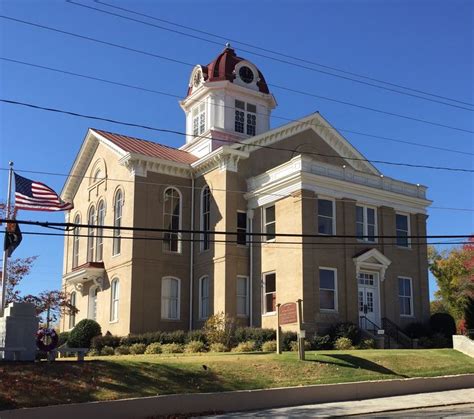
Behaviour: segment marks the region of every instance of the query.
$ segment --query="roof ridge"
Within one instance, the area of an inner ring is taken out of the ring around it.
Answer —
[[[188,154],[192,154],[187,151],[164,144],[157,142],[140,138],[128,135],[126,135],[114,132],[103,130],[95,128],[90,128],[90,129],[100,133],[102,132],[105,133],[115,135],[126,137],[131,139],[140,141],[150,143],[154,145],[158,145],[172,150],[177,151],[183,152]]]

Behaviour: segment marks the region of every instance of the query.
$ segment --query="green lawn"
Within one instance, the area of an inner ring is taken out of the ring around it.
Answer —
[[[285,353],[281,355],[258,353],[242,354],[152,355],[136,355],[89,358],[83,364],[73,361],[60,361],[53,363],[0,363],[0,409],[35,406],[53,404],[150,396],[161,394],[239,390],[357,381],[435,376],[468,373],[474,373],[474,359],[451,349],[434,349],[430,350],[387,350],[315,351],[307,352],[307,360],[299,363],[296,353]]]

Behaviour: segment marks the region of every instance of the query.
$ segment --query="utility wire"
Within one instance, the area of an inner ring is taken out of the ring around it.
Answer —
[[[325,243],[291,242],[276,242],[254,241],[247,241],[248,245],[259,244],[263,244],[267,247],[275,249],[279,248],[283,250],[296,249],[301,249],[301,245],[306,249],[324,249],[330,246],[331,250],[343,249],[347,246],[358,246],[367,247],[370,243],[357,242],[351,243],[339,243],[329,242]],[[449,245],[470,244],[470,242],[463,241],[451,242],[441,241],[443,242],[411,242],[410,245],[418,245],[422,246],[431,245]],[[140,241],[144,240],[149,241],[166,241],[166,239],[161,237],[127,236],[120,236],[120,239],[131,240],[136,240]],[[73,237],[72,234],[51,233],[27,231],[21,233],[25,235],[49,236],[64,237]],[[117,236],[103,235],[95,235],[91,236],[83,234],[78,234],[74,237],[113,239],[117,239]],[[213,243],[216,245],[237,244],[236,240],[222,240],[208,239],[208,242]],[[188,239],[180,238],[179,241],[186,242],[198,243],[203,241],[203,239]],[[376,243],[377,245],[390,246],[399,246],[395,243],[384,243]],[[295,247],[290,245],[299,245],[299,247]]]
[[[181,95],[155,90],[140,86],[110,80],[60,69],[4,57],[0,57],[0,60],[50,71],[77,77],[128,88],[169,97],[171,98],[182,99]],[[474,156],[474,153],[429,145],[415,142],[370,134],[352,130],[349,130],[331,126],[330,129],[336,132],[341,131],[376,139],[426,148],[447,152]],[[283,120],[289,122],[296,122],[299,120],[271,114],[269,118]],[[213,105],[224,108],[235,109],[234,107],[224,104],[216,103]],[[312,126],[328,128],[326,125],[313,123]],[[205,100],[195,100],[192,102],[201,103],[205,103]],[[267,116],[266,114],[255,112],[256,115]]]
[[[194,137],[194,135],[175,130],[159,128],[133,123],[121,121],[109,118],[106,118],[53,108],[45,107],[39,105],[7,99],[0,98],[0,102],[14,105],[23,106],[44,111],[53,112],[81,118],[103,121],[126,126],[142,128],[148,130],[154,131]],[[350,157],[338,155],[329,155],[321,153],[311,152],[298,152],[302,155],[315,155],[324,157],[341,159],[346,160],[363,161],[365,162],[417,168],[422,168],[436,170],[442,170],[456,172],[461,172],[474,173],[474,169],[456,168],[450,167],[412,164],[408,163],[392,162],[380,160],[371,160],[363,158]],[[295,151],[279,147],[251,144],[251,143],[220,139],[219,141],[242,145],[242,146],[276,150],[288,152]],[[212,138],[208,136],[202,136],[198,138]]]
[[[111,230],[142,232],[167,233],[174,234],[196,234],[233,235],[237,236],[243,233],[236,231],[195,230],[197,229],[172,229],[129,226],[121,226],[73,223],[65,223],[42,221],[33,221],[10,219],[0,219],[1,222],[24,225],[31,225],[49,228],[53,227],[76,228],[85,228]],[[284,233],[250,232],[246,232],[245,236],[268,237],[266,236],[283,237],[312,238],[322,239],[343,238],[361,239],[364,238],[387,239],[399,239],[400,237],[396,235],[326,235],[312,234],[290,233]],[[466,234],[464,235],[411,235],[403,236],[404,239],[458,239],[471,238],[474,234]]]
[[[18,19],[3,15],[0,15],[0,18],[2,18],[27,25],[44,29],[64,34],[93,42],[102,44],[149,56],[167,61],[192,67],[194,67],[193,64],[180,60],[171,58],[141,50],[136,49],[86,36],[34,23]],[[465,129],[436,122],[413,117],[406,115],[376,109],[336,99],[328,99],[327,97],[311,94],[311,96],[325,100],[329,100],[342,104],[387,115],[435,126],[441,127],[461,132],[473,134],[474,131]],[[294,93],[299,93],[300,91],[295,90]],[[294,90],[288,88],[289,91]]]
[[[178,185],[167,183],[153,182],[128,179],[123,179],[106,177],[104,180],[113,182],[124,183],[130,183],[169,187],[178,187],[181,189],[193,189],[193,186],[183,185]],[[93,179],[95,177],[50,172],[44,171],[17,169],[14,172],[33,174],[36,174],[54,176],[59,176],[68,178]],[[240,194],[246,194],[250,191],[235,190],[231,189],[217,188],[208,184],[204,184],[209,188],[212,193],[217,192],[224,192]],[[474,212],[474,208],[465,208],[445,207],[429,206],[429,209],[457,211]],[[287,198],[288,194],[268,193],[265,195],[283,198]],[[333,200],[343,202],[353,202],[353,200],[346,198],[332,198]],[[316,200],[321,199],[316,196],[313,197],[309,196],[302,196],[301,199],[306,200]],[[0,167],[0,171],[7,171],[11,169]],[[199,192],[202,188],[194,187],[194,190]]]
[[[386,87],[345,76],[288,61],[242,48],[240,48],[241,51],[256,56],[319,73],[338,78],[404,95],[441,104],[448,106],[470,111],[474,110],[463,106],[456,105],[442,101]],[[87,5],[81,4],[71,0],[66,0],[67,3],[131,21],[153,27],[187,37],[222,46],[222,42],[215,41],[205,38],[140,20]],[[440,98],[470,106],[474,106],[474,104],[467,103],[437,95],[432,94],[379,80],[332,68],[334,70],[347,74],[389,85],[435,97]],[[150,15],[141,14],[129,9],[118,7],[104,2],[96,1],[96,3],[109,7],[125,11],[128,13],[139,15],[158,21],[166,22],[167,24],[197,32],[203,32],[183,25],[179,25],[172,22],[163,20]],[[238,41],[233,40],[231,41],[242,45],[246,45],[256,49],[263,50],[270,53],[295,60],[330,69],[330,67],[311,62],[284,54],[243,43]],[[209,33],[205,34],[229,41],[229,39]]]

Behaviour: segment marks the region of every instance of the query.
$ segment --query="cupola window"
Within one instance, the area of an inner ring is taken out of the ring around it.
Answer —
[[[194,108],[193,107],[192,113],[193,135],[196,136],[202,135],[205,132],[206,128],[206,120],[205,107],[205,103],[202,103]]]
[[[256,135],[256,105],[244,102],[239,100],[235,100],[235,131],[241,133],[245,133],[248,135],[252,136]]]

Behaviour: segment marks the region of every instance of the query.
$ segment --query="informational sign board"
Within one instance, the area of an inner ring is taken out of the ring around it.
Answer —
[[[297,304],[294,302],[290,302],[284,304],[279,307],[279,324],[282,325],[298,323],[297,308]]]

